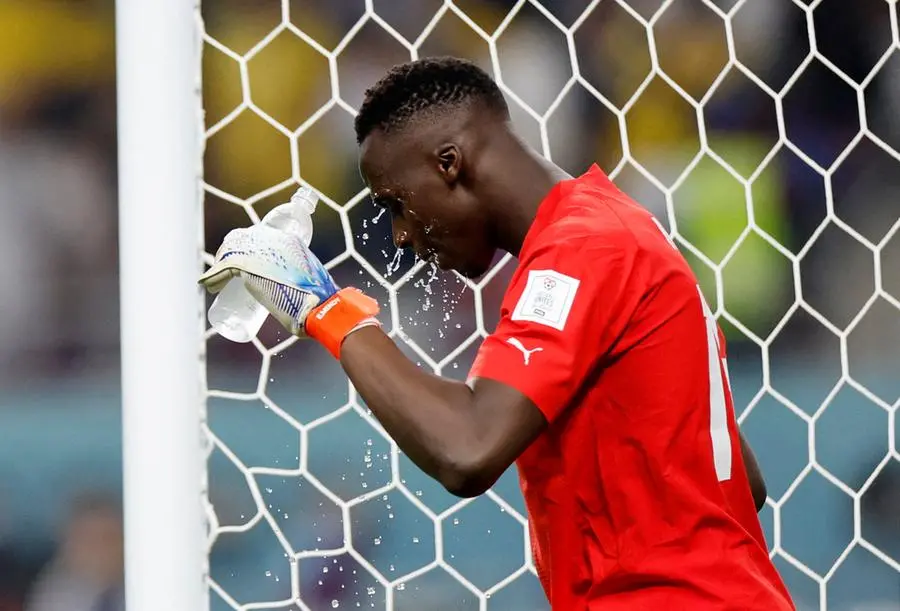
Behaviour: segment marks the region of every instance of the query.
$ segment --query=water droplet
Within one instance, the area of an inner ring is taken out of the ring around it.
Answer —
[[[376,545],[376,546],[381,544],[381,537],[375,537],[373,541],[374,545]]]
[[[339,602],[337,599],[333,599],[331,602],[332,609],[333,608],[338,608],[340,603]]]
[[[265,577],[270,577],[272,576],[272,572],[269,570],[265,571]]]
[[[459,519],[455,517],[454,516],[453,522],[452,520],[453,525],[458,525],[459,523]]]
[[[406,586],[406,584],[404,583],[398,583],[396,587],[396,589],[400,591],[405,590]]]
[[[393,273],[399,269],[403,251],[399,249],[396,249],[392,260],[388,263],[386,272],[385,277],[390,277]]]

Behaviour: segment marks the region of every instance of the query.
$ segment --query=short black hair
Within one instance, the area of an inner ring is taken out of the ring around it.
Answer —
[[[499,87],[489,74],[472,62],[454,57],[429,57],[397,65],[372,87],[366,91],[363,103],[355,120],[356,141],[360,145],[372,131],[379,128],[387,131],[399,127],[423,111],[446,107],[452,107],[476,100],[485,104],[487,108],[509,116],[507,103]]]

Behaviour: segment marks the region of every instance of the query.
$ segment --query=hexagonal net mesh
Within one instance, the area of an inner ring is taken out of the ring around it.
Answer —
[[[567,0],[563,1],[385,0],[222,2],[203,5],[206,263],[228,229],[256,221],[301,184],[321,192],[312,247],[342,285],[358,285],[382,302],[384,327],[413,361],[441,375],[463,379],[480,342],[498,320],[499,302],[515,263],[506,255],[478,282],[438,273],[392,248],[388,220],[376,211],[358,175],[352,119],[366,89],[393,64],[425,55],[449,54],[471,58],[491,72],[507,95],[516,128],[534,148],[576,176],[595,160],[628,192],[659,217],[693,267],[728,339],[733,392],[740,422],[768,479],[769,498],[761,516],[773,558],[801,609],[900,609],[900,559],[897,347],[900,343],[900,153],[900,125],[891,109],[900,96],[897,3],[880,0]],[[207,369],[208,502],[211,606],[215,609],[547,609],[530,557],[526,516],[512,468],[484,497],[453,499],[412,464],[384,432],[332,359],[320,347],[288,337],[270,320],[253,344],[231,344],[208,331],[204,339]]]

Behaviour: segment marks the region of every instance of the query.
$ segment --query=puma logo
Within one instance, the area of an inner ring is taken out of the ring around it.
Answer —
[[[530,350],[526,349],[519,339],[514,337],[508,339],[506,342],[518,349],[523,354],[524,362],[526,366],[529,364],[530,360],[532,354],[543,350],[543,348],[539,347]]]

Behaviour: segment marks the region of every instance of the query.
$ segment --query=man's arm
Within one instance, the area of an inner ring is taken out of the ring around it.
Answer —
[[[746,465],[747,473],[750,484],[752,494],[757,512],[761,511],[765,503],[767,496],[766,486],[760,469],[752,450],[741,433],[739,433],[741,449],[744,464]]]
[[[546,419],[534,403],[518,391],[502,383],[485,379],[477,380],[471,389],[464,383],[441,378],[425,372],[415,366],[379,328],[369,327],[354,332],[345,339],[341,348],[341,362],[348,376],[376,417],[402,450],[424,471],[437,480],[450,492],[458,496],[476,496],[487,490],[546,427]]]
[[[475,496],[485,491],[572,402],[608,347],[620,334],[640,297],[640,291],[629,290],[634,262],[634,250],[613,240],[597,240],[587,236],[577,240],[549,240],[521,262],[517,281],[508,290],[497,327],[482,343],[468,375],[472,385],[440,378],[417,368],[381,330],[362,327],[346,337],[341,347],[340,358],[345,371],[378,420],[416,464],[457,496]]]

